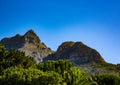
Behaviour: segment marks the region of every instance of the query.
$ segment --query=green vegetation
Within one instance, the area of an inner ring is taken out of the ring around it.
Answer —
[[[62,45],[67,46],[71,46],[75,44],[75,42],[71,41],[67,42],[63,42]]]
[[[120,77],[112,75],[106,74],[101,74],[103,75],[99,75],[93,76],[93,80],[97,82],[98,84],[99,85],[120,85]]]
[[[58,73],[51,71],[53,72],[44,72],[37,69],[31,68],[25,69],[21,67],[13,67],[9,68],[5,70],[4,71],[2,77],[1,82],[0,84],[11,85],[34,85],[32,84],[37,85],[55,85],[60,83],[61,80],[62,82],[62,78]]]
[[[120,77],[118,76],[111,75],[107,74],[95,75],[94,76],[86,73],[77,67],[71,62],[67,60],[49,61],[48,61],[44,63],[36,64],[34,63],[32,58],[28,56],[25,56],[25,53],[23,52],[18,51],[13,49],[8,52],[3,45],[0,44],[0,85],[120,85]]]
[[[5,48],[5,47],[0,44],[0,74],[1,74],[3,70],[9,67],[16,66],[21,66],[25,68],[26,68],[30,67],[34,65],[33,59],[31,57],[27,56],[26,57],[24,52],[21,52],[14,49],[11,49],[8,53]]]

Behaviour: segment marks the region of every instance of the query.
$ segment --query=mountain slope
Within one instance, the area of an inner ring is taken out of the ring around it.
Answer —
[[[80,68],[88,73],[93,74],[110,74],[119,76],[120,74],[120,70],[119,65],[117,65],[111,64],[106,62],[102,57],[96,50],[89,47],[81,42],[75,42],[69,41],[71,42],[65,42],[60,45],[57,50],[54,54],[50,55],[49,56],[44,58],[44,61],[51,60],[56,60],[65,59],[69,60],[73,62]]]
[[[42,42],[41,41],[34,31],[32,30],[30,30],[23,35],[21,35],[17,34],[16,36],[9,38],[5,38],[0,41],[0,43],[1,43],[5,46],[7,50],[14,49],[21,50],[19,51],[24,51],[26,55],[32,56],[37,63],[39,63],[40,60],[42,63],[42,58],[45,57],[46,57],[53,52],[50,48],[49,48]]]
[[[95,50],[87,46],[81,42],[75,42],[69,41],[71,42],[65,42],[60,45],[57,50],[53,55],[49,56],[48,60],[49,58],[50,60],[50,58],[55,60],[60,59],[67,59],[73,62],[78,65],[86,63],[94,63],[92,62],[99,63],[105,63],[105,61],[99,53]]]

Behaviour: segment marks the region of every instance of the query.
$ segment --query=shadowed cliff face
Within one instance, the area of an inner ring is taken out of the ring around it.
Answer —
[[[2,39],[0,43],[1,43],[8,49],[6,50],[15,49],[22,51],[24,51],[26,55],[28,55],[34,57],[34,59],[38,64],[41,60],[42,62],[42,58],[47,56],[52,53],[52,50],[49,48],[42,42],[41,41],[34,31],[33,30],[29,30],[29,31],[24,34],[26,35],[22,35],[24,36],[18,34],[15,36],[10,38],[6,38]]]
[[[82,64],[91,63],[105,63],[104,59],[103,59],[99,53],[95,50],[87,46],[81,42],[65,42],[60,45],[55,53],[55,55],[54,53],[51,57],[50,55],[48,59],[52,59],[56,60],[61,59],[67,59],[73,62],[78,65]]]

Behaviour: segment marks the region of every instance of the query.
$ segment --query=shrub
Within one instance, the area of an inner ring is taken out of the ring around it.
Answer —
[[[112,75],[106,74],[101,74],[103,75],[99,75],[93,76],[93,80],[97,82],[98,84],[99,85],[119,85],[120,83],[120,77]]]
[[[47,61],[45,64],[44,62],[43,71],[54,71],[60,73],[60,74],[67,70],[71,70],[69,69],[75,65],[71,62],[67,60],[60,60],[56,61]]]
[[[4,70],[3,74],[0,79],[1,81],[1,83],[0,84],[5,85],[53,85],[60,84],[62,82],[62,78],[58,73],[54,72],[43,72],[37,69],[31,68],[25,69],[21,67],[12,67],[10,68],[9,68],[5,70]]]

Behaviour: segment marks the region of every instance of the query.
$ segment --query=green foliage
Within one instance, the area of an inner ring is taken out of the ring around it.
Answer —
[[[41,70],[42,71],[43,71],[44,65],[43,63],[40,63],[35,65],[37,69]]]
[[[7,49],[1,44],[0,45],[0,75],[1,73],[4,69],[4,67],[3,66],[5,65],[6,59],[6,55],[9,53],[5,50]]]
[[[1,44],[0,45],[0,61],[2,61],[2,60],[6,55],[7,52],[5,47]]]
[[[25,53],[23,52],[18,51],[13,49],[8,52],[6,50],[4,46],[0,44],[0,80],[0,85],[120,85],[120,77],[112,75],[105,74],[92,76],[85,73],[85,72],[81,70],[77,67],[71,62],[67,60],[49,61],[48,61],[44,63],[36,64],[34,63],[32,58],[28,56],[25,56]],[[110,68],[114,66],[112,65],[102,64],[100,66],[110,67],[109,68],[109,70],[115,70]]]
[[[64,62],[66,62],[65,60],[59,61],[49,61],[44,64],[37,64],[36,66],[37,68],[30,67],[28,68],[24,68],[21,66],[7,68],[7,69],[3,71],[3,73],[0,77],[0,85],[119,85],[120,81],[120,77],[118,77],[111,75],[98,75],[92,76],[85,73],[85,72],[74,66],[70,67],[63,71],[63,72],[64,73],[60,72],[62,68],[59,68],[60,71],[58,71],[58,68],[54,68],[53,71],[51,68],[53,68],[52,65],[52,64],[55,65],[55,63],[59,63],[57,64],[59,67],[59,64],[66,66],[63,63]],[[46,69],[44,72],[44,69],[47,68],[49,69]],[[62,64],[60,63],[61,62],[62,62]],[[45,68],[44,67],[45,66],[46,66]],[[68,63],[68,60],[67,62]]]
[[[57,73],[52,71],[53,72],[44,72],[44,74],[33,80],[32,84],[39,85],[60,85],[62,83],[62,79],[63,80],[61,75]]]
[[[11,49],[7,56],[7,61],[6,59],[8,66],[15,66],[20,65],[24,67],[25,68],[27,68],[33,65],[34,63],[32,58],[27,56],[25,56],[25,53],[14,49]]]
[[[0,74],[1,74],[3,70],[9,67],[14,66],[21,66],[25,68],[26,68],[30,67],[34,65],[33,59],[31,57],[25,56],[25,53],[23,52],[17,51],[19,50],[12,49],[8,52],[7,52],[5,47],[4,46],[0,44]]]
[[[92,80],[92,77],[91,76],[87,76],[85,72],[74,66],[73,63],[69,62],[71,61],[65,60],[60,60],[56,61],[47,61],[47,62],[43,64],[39,64],[35,65],[37,66],[37,69],[39,69],[45,72],[52,71],[54,71],[60,74],[61,74],[61,75],[63,79],[62,84],[65,85],[80,85],[78,84],[82,85],[86,85],[84,84],[89,85],[96,85],[96,82]]]
[[[97,82],[98,84],[99,85],[120,85],[120,77],[112,75],[106,74],[101,74],[103,75],[99,75],[93,76],[93,80]]]
[[[31,68],[25,69],[21,67],[12,67],[10,68],[9,68],[5,70],[4,70],[3,74],[0,78],[0,84],[5,85],[57,85],[61,83],[62,81],[62,77],[60,76],[61,75],[55,72],[43,72],[37,69]]]
[[[67,85],[97,85],[93,83],[96,83],[93,81],[91,76],[89,76],[83,71],[76,67],[72,67],[69,71],[65,71],[64,74],[64,81],[67,82]]]
[[[75,42],[71,41],[67,42],[63,42],[62,45],[67,46],[71,46],[75,44]]]
[[[71,70],[69,69],[75,65],[71,62],[67,60],[60,60],[56,61],[47,61],[45,64],[44,62],[43,71],[54,71],[60,73],[60,74],[67,70]]]

